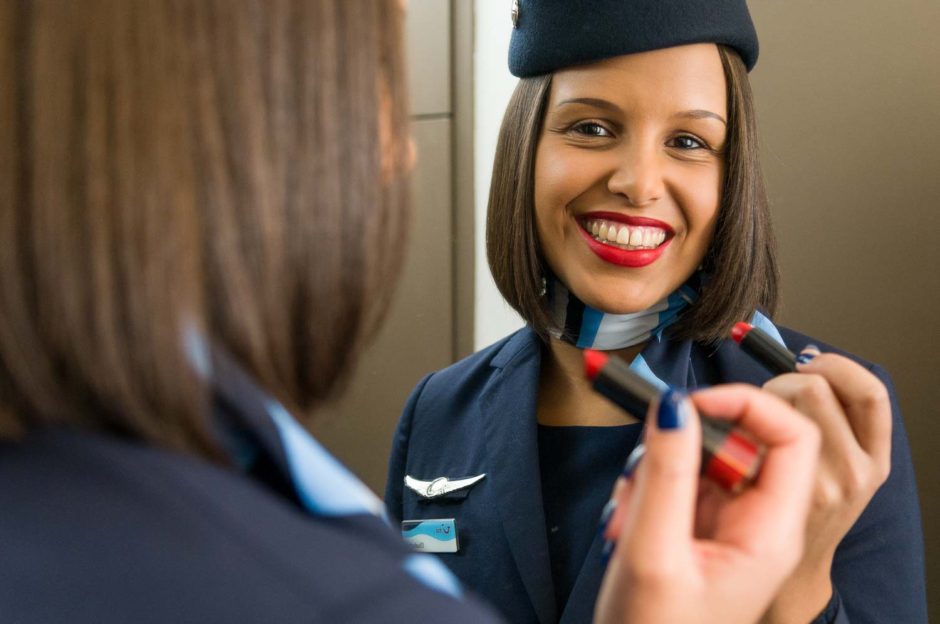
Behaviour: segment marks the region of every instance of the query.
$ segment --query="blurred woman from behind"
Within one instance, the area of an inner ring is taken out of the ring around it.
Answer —
[[[0,368],[0,543],[0,610],[7,621],[165,622],[335,620],[336,614],[361,621],[440,617],[479,622],[483,610],[428,588],[433,578],[374,514],[381,505],[282,413],[310,414],[340,386],[360,346],[382,316],[402,253],[408,148],[401,46],[401,8],[397,2],[294,1],[82,1],[0,2]],[[323,482],[310,484],[297,457],[316,464]],[[353,501],[336,506],[327,487],[343,490]]]

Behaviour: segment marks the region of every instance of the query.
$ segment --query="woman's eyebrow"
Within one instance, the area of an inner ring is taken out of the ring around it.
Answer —
[[[620,112],[620,108],[614,104],[606,100],[595,98],[572,98],[560,102],[555,106],[558,108],[565,105],[574,104],[582,104],[591,106],[602,109],[608,110],[614,112]]]
[[[702,109],[694,109],[696,110],[683,111],[675,115],[675,117],[695,119],[714,119],[719,121],[727,127],[727,121],[721,116],[716,113]]]
[[[621,112],[620,108],[614,104],[606,100],[595,98],[584,97],[582,98],[572,98],[564,100],[556,104],[555,108],[559,108],[566,105],[577,104],[587,105],[614,112]],[[675,117],[694,119],[705,119],[710,118],[718,121],[727,126],[726,120],[721,116],[714,112],[703,109],[695,109],[676,113]]]

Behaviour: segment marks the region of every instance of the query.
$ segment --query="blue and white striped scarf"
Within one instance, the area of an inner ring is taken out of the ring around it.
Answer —
[[[682,312],[697,299],[702,277],[697,273],[674,292],[648,309],[635,313],[620,315],[602,312],[583,303],[556,278],[551,278],[546,287],[553,318],[559,330],[552,332],[552,336],[582,349],[615,350],[633,346],[654,339],[661,340],[663,331],[677,320]],[[629,364],[633,370],[662,390],[666,390],[668,386],[651,368],[642,352]],[[755,311],[750,320],[751,324],[762,329],[782,345],[786,346],[779,331],[770,319],[759,311]]]
[[[680,313],[697,298],[698,274],[665,298],[647,309],[639,312],[627,314],[613,314],[603,312],[585,304],[572,293],[556,278],[552,277],[546,287],[553,318],[558,328],[552,335],[579,348],[590,348],[604,351],[621,349],[643,343],[653,337],[660,338],[664,329],[676,321]]]

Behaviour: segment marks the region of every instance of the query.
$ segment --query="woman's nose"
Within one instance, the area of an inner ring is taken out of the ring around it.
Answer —
[[[652,147],[637,145],[627,147],[617,155],[618,161],[616,168],[608,179],[608,188],[611,192],[625,197],[631,206],[644,207],[654,203],[662,197],[665,191],[665,185],[658,152]]]

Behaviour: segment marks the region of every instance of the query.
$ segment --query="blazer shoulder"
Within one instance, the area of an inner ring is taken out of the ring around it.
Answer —
[[[440,621],[454,611],[462,622],[488,621],[474,605],[462,605],[422,584],[402,563],[409,554],[397,537],[376,519],[377,530],[353,519],[323,519],[301,513],[278,493],[237,472],[194,458],[102,435],[68,431],[51,431],[31,436],[16,447],[0,445],[0,507],[13,510],[0,523],[0,541],[9,545],[0,561],[0,610],[14,621],[126,622],[205,621],[245,622],[290,621]],[[55,569],[54,577],[31,572]],[[41,590],[48,599],[35,600]]]
[[[790,350],[798,353],[807,346],[812,345],[818,347],[820,351],[839,354],[849,358],[868,369],[880,374],[878,376],[887,376],[887,373],[877,365],[865,359],[826,342],[781,325],[776,325],[785,343]]]
[[[473,401],[489,382],[500,370],[513,366],[538,365],[540,357],[540,338],[530,327],[525,327],[459,361],[428,376],[419,383],[409,401],[431,399],[435,401]]]

